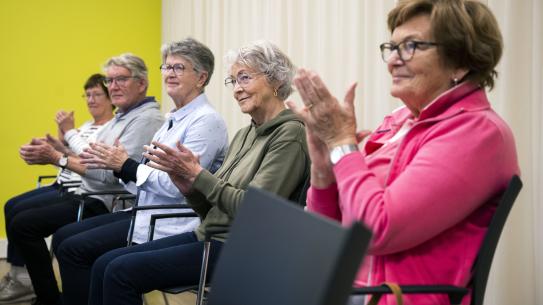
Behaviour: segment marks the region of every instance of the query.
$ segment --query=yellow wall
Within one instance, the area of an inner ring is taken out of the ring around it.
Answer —
[[[33,137],[56,132],[54,115],[58,109],[75,110],[77,126],[89,118],[82,95],[84,82],[92,73],[101,72],[101,66],[108,57],[126,52],[131,52],[143,58],[150,69],[150,82],[149,95],[160,96],[160,74],[158,68],[160,64],[161,0],[95,0],[91,1],[71,0],[1,0],[0,5],[0,62],[1,110],[0,128],[2,135],[0,186],[0,206],[13,196],[34,188],[37,175],[56,174],[54,166],[28,166],[18,157],[18,148]],[[0,236],[5,236],[3,208],[0,217]]]

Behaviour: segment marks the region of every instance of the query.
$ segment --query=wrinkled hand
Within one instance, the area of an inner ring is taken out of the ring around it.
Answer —
[[[181,193],[185,195],[189,194],[192,188],[192,182],[191,182],[187,180],[182,177],[176,175],[168,174],[174,185],[178,188]]]
[[[121,145],[117,138],[113,146],[98,142],[96,143],[90,143],[90,148],[85,149],[81,155],[80,153],[81,160],[81,164],[85,164],[88,168],[93,169],[109,169],[118,172],[120,172],[123,165],[128,158],[128,154],[126,150],[122,144]]]
[[[54,149],[53,146],[48,143],[45,138],[34,138],[29,144],[21,146],[19,152],[20,156],[27,164],[31,165],[38,164],[42,165],[49,164],[57,165],[59,160],[62,156],[62,154]]]
[[[169,177],[176,176],[175,180],[185,180],[180,182],[185,186],[189,186],[189,190],[196,177],[202,170],[202,168],[199,163],[199,157],[195,155],[188,149],[178,142],[175,149],[163,144],[156,142],[151,142],[156,148],[148,146],[144,146],[145,151],[144,156],[151,161],[146,165],[161,170],[171,175]],[[171,180],[175,183],[174,179]],[[182,192],[184,191],[180,188]]]
[[[56,115],[55,120],[58,126],[60,131],[63,133],[65,133],[70,130],[75,128],[74,117],[74,112],[72,111],[68,113],[64,111],[58,111]]]
[[[317,137],[312,133],[311,129],[306,128],[306,135],[309,155],[311,160],[311,185],[318,188],[324,188],[335,182],[335,178],[329,156],[329,150],[326,144]]]
[[[302,108],[297,107],[295,103],[291,101],[287,102],[288,106],[305,121],[306,127],[330,149],[336,146],[346,144],[354,144],[357,142],[356,135],[356,120],[354,110],[354,102],[356,83],[352,84],[349,88],[345,96],[343,103],[340,103],[329,91],[318,75],[314,72],[303,69],[299,69],[297,75],[294,80],[294,84],[298,90],[305,106]]]
[[[68,154],[71,152],[68,147],[67,147],[58,139],[54,137],[49,134],[46,134],[46,142],[51,145],[54,149],[63,154]]]

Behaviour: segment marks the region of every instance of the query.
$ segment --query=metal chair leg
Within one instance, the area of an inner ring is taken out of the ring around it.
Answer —
[[[205,286],[207,273],[207,270],[211,241],[206,239],[204,243],[204,251],[202,259],[202,265],[199,284],[196,304],[199,305],[203,305],[204,301]]]
[[[165,305],[169,305],[169,302],[167,296],[165,292],[161,292],[161,293],[163,297],[164,303]]]
[[[147,300],[146,302],[145,294],[142,294],[142,300],[144,305],[148,305]]]
[[[84,207],[85,203],[84,199],[82,198],[79,203],[77,215],[77,222],[80,222],[82,220]]]

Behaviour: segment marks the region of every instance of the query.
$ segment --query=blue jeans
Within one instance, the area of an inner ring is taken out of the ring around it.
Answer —
[[[50,202],[49,204],[23,210],[16,214],[8,225],[7,229],[8,243],[13,245],[23,260],[29,273],[33,287],[39,301],[45,304],[56,304],[59,299],[60,295],[54,274],[52,266],[50,254],[46,244],[44,238],[54,233],[60,228],[65,225],[76,221],[78,209],[79,199],[70,194],[65,194],[56,202]],[[84,217],[92,217],[101,214],[108,213],[108,210],[101,200],[86,197],[85,202]]]
[[[5,223],[7,232],[13,220],[17,214],[28,209],[39,208],[58,202],[62,199],[59,192],[59,187],[57,183],[52,185],[43,187],[29,191],[9,199],[6,203],[4,207]],[[13,243],[8,243],[7,250],[7,261],[12,265],[21,267],[25,264],[24,260],[14,247]]]
[[[142,294],[154,290],[181,286],[198,285],[203,247],[203,241],[198,241],[193,231],[156,240],[142,244],[110,251],[99,258],[95,263],[92,268],[89,304],[126,305],[142,304]],[[209,262],[208,273],[212,274],[214,265],[222,247],[223,243],[218,241],[212,241]]]
[[[63,304],[87,304],[90,281],[91,267],[97,258],[111,250],[127,246],[127,235],[130,222],[131,213],[122,211],[114,213],[101,215],[87,219],[77,223],[68,224],[57,231],[53,236],[52,247],[58,261],[62,285],[62,294]]]

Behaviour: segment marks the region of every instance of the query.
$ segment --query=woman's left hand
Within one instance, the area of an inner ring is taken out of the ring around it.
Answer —
[[[118,140],[116,140],[114,145],[112,146],[100,142],[94,143],[90,143],[90,148],[85,149],[83,153],[79,156],[82,158],[81,163],[86,164],[88,168],[95,169],[108,169],[112,170],[116,172],[120,172],[124,163],[129,157],[124,146],[120,144]]]
[[[356,83],[352,84],[345,95],[344,102],[340,103],[330,92],[319,76],[314,72],[303,69],[299,69],[297,75],[294,80],[295,85],[298,90],[305,105],[304,110],[297,109],[294,103],[290,102],[288,104],[290,108],[300,115],[314,135],[321,139],[330,149],[336,146],[346,144],[357,144],[356,129],[356,120],[354,110],[354,102]]]
[[[177,150],[164,144],[156,142],[151,142],[155,147],[144,146],[145,151],[144,156],[151,161],[146,165],[166,172],[171,176],[177,176],[185,181],[184,187],[190,187],[198,174],[202,171],[202,167],[200,165],[198,156],[193,154],[191,151],[178,142],[176,145]]]

